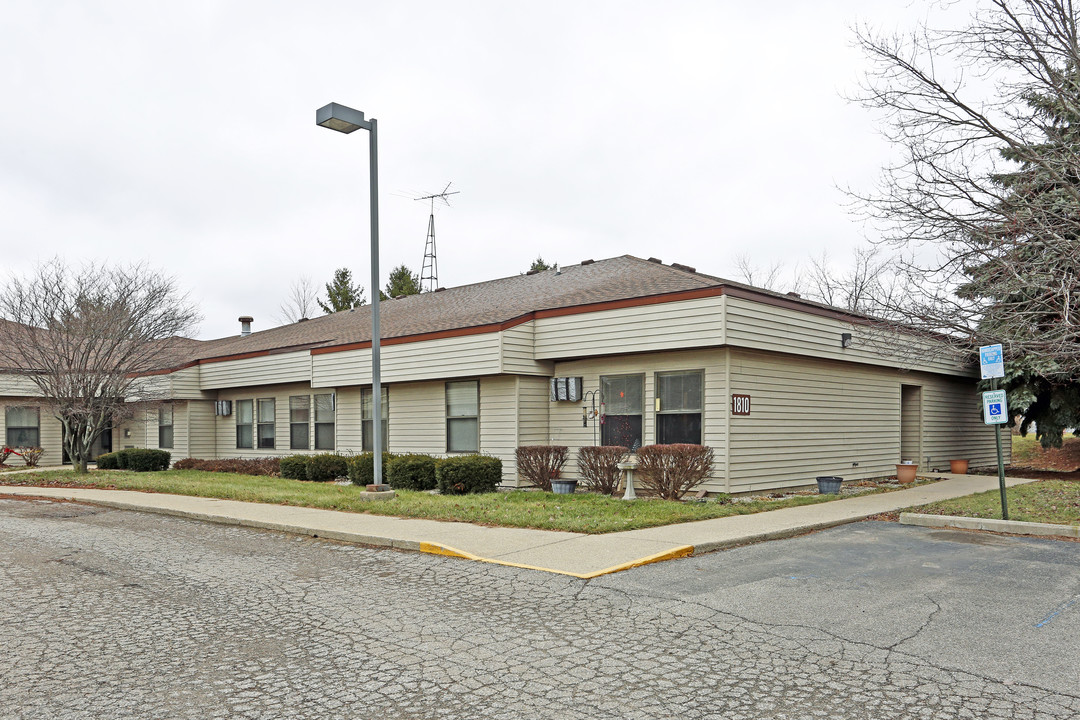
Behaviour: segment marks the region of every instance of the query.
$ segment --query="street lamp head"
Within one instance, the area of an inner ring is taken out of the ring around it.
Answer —
[[[362,128],[367,129],[370,125],[366,120],[363,112],[335,103],[331,103],[317,110],[316,119],[317,125],[329,128],[346,134]]]

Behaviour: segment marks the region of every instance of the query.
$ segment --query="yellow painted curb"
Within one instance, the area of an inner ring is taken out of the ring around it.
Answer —
[[[534,570],[570,576],[580,579],[590,579],[604,575],[614,573],[649,564],[694,555],[694,546],[690,545],[682,546],[666,551],[589,573],[575,573],[567,571],[480,557],[457,549],[435,543],[421,542],[419,546],[420,552],[512,567],[523,569]]]

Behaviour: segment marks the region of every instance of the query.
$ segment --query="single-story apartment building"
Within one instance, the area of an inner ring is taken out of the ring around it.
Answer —
[[[993,431],[982,423],[975,369],[925,339],[901,336],[866,318],[832,307],[703,274],[683,265],[624,256],[384,301],[381,305],[382,419],[374,422],[371,399],[371,313],[367,306],[266,330],[210,341],[184,341],[182,361],[145,377],[165,399],[100,439],[101,451],[133,447],[168,448],[175,459],[277,456],[328,451],[358,452],[372,448],[372,433],[379,428],[391,453],[486,453],[503,459],[505,484],[517,484],[513,451],[521,445],[564,444],[572,450],[565,477],[577,477],[576,450],[594,444],[700,443],[714,448],[714,469],[705,489],[738,493],[805,485],[821,474],[854,479],[894,474],[894,464],[909,459],[927,470],[947,469],[950,458],[992,465],[996,457]],[[41,444],[48,464],[61,463],[60,423],[43,411],[26,379],[0,377],[0,421],[7,445]]]

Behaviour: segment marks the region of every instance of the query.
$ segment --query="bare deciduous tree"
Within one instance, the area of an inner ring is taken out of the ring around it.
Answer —
[[[748,254],[739,254],[734,259],[734,264],[739,279],[748,284],[757,287],[770,290],[779,291],[780,279],[784,269],[784,265],[780,260],[765,267],[760,267],[752,261]]]
[[[901,301],[901,286],[893,272],[894,262],[877,247],[855,248],[850,266],[842,268],[835,267],[826,251],[810,260],[808,269],[800,280],[803,293],[810,299],[859,314],[886,317],[890,315],[894,306]]]
[[[280,307],[280,318],[283,322],[294,323],[304,319],[311,319],[319,310],[316,288],[309,276],[301,276],[291,285],[289,295]]]
[[[853,193],[887,241],[903,251],[902,271],[908,292],[894,300],[894,312],[912,326],[940,334],[968,352],[978,345],[1001,342],[1009,360],[1010,404],[1018,406],[1028,420],[1037,419],[1044,444],[1060,444],[1060,429],[1080,420],[1077,386],[1080,375],[1080,45],[1077,14],[1070,0],[984,0],[976,4],[969,25],[960,29],[935,30],[925,25],[907,37],[860,30],[858,40],[873,65],[858,100],[883,114],[886,135],[900,151],[898,162],[885,169],[878,189],[870,193]]]
[[[104,430],[131,416],[135,401],[148,402],[157,399],[153,381],[145,373],[172,366],[181,358],[182,335],[191,331],[200,318],[186,297],[179,293],[173,280],[140,264],[126,267],[88,264],[75,271],[58,259],[41,265],[32,276],[11,279],[0,294],[0,363],[3,374],[25,379],[42,395],[43,403],[61,422],[64,432],[64,448],[77,472],[85,472],[93,444]]]

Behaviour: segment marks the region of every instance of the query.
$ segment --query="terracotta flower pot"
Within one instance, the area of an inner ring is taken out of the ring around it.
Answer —
[[[954,474],[967,474],[968,470],[969,462],[968,460],[950,460],[950,472]]]
[[[896,464],[898,482],[902,484],[908,484],[915,481],[918,467],[917,464]]]

